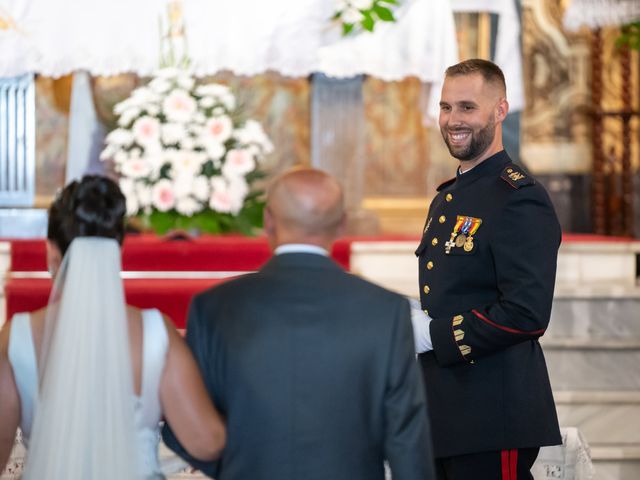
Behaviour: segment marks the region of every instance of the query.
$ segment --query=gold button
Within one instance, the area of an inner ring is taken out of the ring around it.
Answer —
[[[434,265],[432,261],[429,261],[428,263],[427,261],[426,268],[429,270],[433,269]]]
[[[509,168],[507,169],[507,173],[512,173],[513,171],[513,169]]]
[[[446,221],[446,217],[443,215],[439,217],[439,223],[441,223],[441,224],[445,222]]]
[[[449,193],[445,196],[446,201],[448,202],[452,201],[453,197],[453,195]]]
[[[432,243],[433,246],[436,246],[438,244],[438,240],[437,238],[433,238],[431,243]]]
[[[425,285],[423,289],[424,293],[427,294],[430,292],[430,287],[427,285]]]
[[[427,315],[429,315],[428,311],[429,310],[425,309],[422,311]]]

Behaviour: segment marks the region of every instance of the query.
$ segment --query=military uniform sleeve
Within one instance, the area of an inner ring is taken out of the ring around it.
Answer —
[[[399,301],[395,317],[395,326],[389,352],[389,362],[384,403],[385,427],[385,456],[388,460],[394,479],[405,480],[435,478],[428,416],[425,401],[424,388],[415,357],[408,301]]]
[[[461,363],[472,363],[483,356],[519,343],[539,338],[548,327],[554,288],[558,248],[560,243],[561,233],[555,212],[544,189],[537,186],[526,186],[512,193],[501,214],[491,238],[490,247],[495,266],[497,295],[495,303],[477,306],[469,311],[463,311],[449,318],[438,318],[431,322],[430,329],[437,362],[443,366]]]
[[[205,381],[205,384],[210,396],[212,395],[211,387],[206,374],[206,367],[204,346],[203,344],[206,338],[201,330],[201,321],[199,313],[199,302],[200,296],[195,296],[189,308],[186,335],[186,341],[194,356]],[[166,422],[162,430],[162,439],[167,446],[192,466],[213,479],[217,473],[218,461],[204,462],[199,460],[191,456],[179,442],[169,425]]]

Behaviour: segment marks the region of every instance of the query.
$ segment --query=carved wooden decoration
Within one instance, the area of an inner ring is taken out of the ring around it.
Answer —
[[[592,139],[593,145],[592,184],[592,211],[594,232],[598,234],[606,234],[606,206],[605,183],[605,174],[604,170],[605,162],[603,151],[602,133],[603,131],[603,119],[601,111],[602,87],[602,41],[600,28],[593,32],[592,48],[591,52],[592,60],[592,102],[594,110]]]

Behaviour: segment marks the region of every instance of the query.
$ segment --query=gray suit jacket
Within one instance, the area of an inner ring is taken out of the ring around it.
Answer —
[[[383,460],[388,460],[395,480],[434,479],[430,434],[421,378],[415,358],[408,302],[402,297],[345,272],[329,258],[309,253],[289,253],[273,257],[260,271],[220,285],[195,297],[190,308],[187,330],[187,340],[201,369],[208,390],[227,422],[227,445],[219,462],[203,463],[189,458],[168,427],[162,432],[165,442],[194,466],[221,480],[380,480],[384,479]]]

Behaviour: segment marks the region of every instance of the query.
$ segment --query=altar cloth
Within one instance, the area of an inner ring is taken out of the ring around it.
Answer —
[[[127,303],[139,308],[156,308],[172,320],[176,327],[180,329],[186,328],[186,318],[189,304],[193,296],[232,277],[225,278],[189,279],[161,279],[155,278],[133,279],[124,279],[125,295]],[[7,318],[9,321],[14,313],[34,311],[47,305],[51,287],[51,280],[46,278],[11,278],[5,285]]]
[[[257,270],[272,256],[266,237],[224,236],[208,236],[178,240],[152,235],[131,235],[126,238],[123,246],[122,265],[126,299],[131,305],[141,308],[157,308],[171,319],[179,330],[185,328],[189,303],[194,295],[236,276]],[[51,287],[51,281],[47,272],[45,239],[30,240],[15,240],[11,242],[10,269],[5,285],[6,317],[9,321],[16,312],[32,311],[46,306]],[[350,264],[350,245],[353,239],[347,238],[336,241],[331,253],[334,260],[348,271]]]
[[[188,305],[194,295],[233,277],[257,270],[272,256],[266,237],[207,236],[186,240],[172,240],[151,235],[130,235],[125,241],[123,252],[123,275],[127,299],[132,305],[142,308],[157,307],[171,319],[178,328],[185,328]],[[11,242],[11,265],[5,286],[7,310],[6,318],[19,311],[32,311],[46,305],[51,284],[46,268],[46,252],[44,239],[32,240],[17,240]],[[396,266],[381,267],[389,271],[399,268],[408,271],[412,268],[412,251],[410,243],[419,244],[419,236],[395,235],[394,236],[344,237],[335,242],[332,249],[332,257],[347,270],[351,270],[352,254],[352,244],[401,242],[410,245]],[[563,244],[585,245],[605,243],[611,246],[633,243],[631,239],[590,235],[570,235],[564,234]],[[558,279],[575,274],[576,264],[570,262],[567,266],[571,271],[559,270]],[[361,265],[354,259],[354,270],[368,278]],[[624,255],[635,255],[635,249]],[[392,257],[392,261],[398,261],[398,257]],[[355,247],[355,257],[358,251]],[[635,276],[630,280],[635,282]]]
[[[405,0],[396,10],[397,22],[378,22],[374,31],[343,37],[341,26],[331,20],[335,12],[335,2],[324,0],[235,0],[231,2],[198,1],[182,2],[181,12],[191,71],[200,77],[227,70],[239,75],[254,75],[273,70],[286,76],[303,77],[319,72],[338,77],[366,73],[392,82],[413,75],[425,82],[439,82],[446,67],[457,61],[457,39],[450,0]],[[94,75],[112,75],[127,72],[148,76],[158,68],[164,39],[160,34],[158,22],[166,18],[168,0],[112,0],[108,2],[87,2],[83,0],[0,0],[0,20],[7,28],[0,28],[0,76],[9,77],[31,72],[56,77],[83,69]]]
[[[196,271],[200,272],[239,271],[253,271],[258,269],[272,256],[266,237],[250,237],[234,235],[213,236],[209,235],[183,240],[178,240],[147,234],[130,235],[125,238],[122,251],[122,271]],[[45,239],[41,239],[11,240],[10,265],[11,272],[47,272]],[[352,239],[347,238],[336,241],[332,250],[332,256],[344,269],[349,269],[349,249]]]

